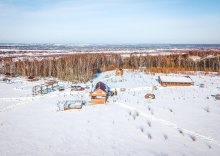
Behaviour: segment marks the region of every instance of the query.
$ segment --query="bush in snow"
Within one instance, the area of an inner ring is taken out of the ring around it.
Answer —
[[[210,112],[210,109],[208,105],[207,107],[203,108],[206,112]]]
[[[196,141],[196,136],[192,135],[190,135],[190,138],[194,141]]]
[[[134,113],[133,116],[132,116],[134,120],[136,119],[136,115]]]
[[[168,138],[168,137],[165,133],[164,135],[164,139],[167,140]]]
[[[151,111],[151,115],[154,115],[154,113],[152,109]]]
[[[149,121],[147,121],[148,126],[151,127],[151,122]]]
[[[148,135],[148,139],[152,139],[152,137],[150,133],[148,133],[147,137]]]
[[[183,130],[181,129],[179,129],[179,133],[183,135],[184,136]]]
[[[135,113],[136,116],[139,116],[139,112],[137,110]]]
[[[141,132],[144,132],[144,127],[141,126],[140,128]]]

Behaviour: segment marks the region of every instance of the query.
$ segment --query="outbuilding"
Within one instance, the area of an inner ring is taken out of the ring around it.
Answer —
[[[116,69],[116,76],[122,76],[123,75],[123,71],[120,67],[119,69]]]
[[[201,87],[199,88],[204,88],[205,85],[203,84],[198,85]]]
[[[158,76],[158,81],[161,85],[162,86],[166,87],[167,86],[193,86],[194,84],[193,80],[188,76]]]
[[[145,97],[145,99],[155,99],[156,98],[154,94],[146,94]]]
[[[158,76],[158,82],[163,86],[193,86],[194,84],[193,80],[188,76]]]
[[[67,100],[69,101],[65,101],[64,106],[64,112],[66,110],[77,109],[81,109],[83,104],[84,104],[84,102],[79,100],[77,101],[71,100]]]
[[[34,76],[30,76],[26,79],[29,81],[38,81],[39,79],[39,78]]]

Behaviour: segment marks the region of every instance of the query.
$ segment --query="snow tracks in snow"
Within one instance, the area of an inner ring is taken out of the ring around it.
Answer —
[[[152,115],[149,115],[139,110],[134,107],[132,107],[122,103],[117,103],[119,102],[115,103],[120,105],[120,106],[130,110],[134,110],[138,111],[140,115],[155,121],[168,126],[175,128],[175,129],[183,131],[185,134],[189,134],[190,136],[194,136],[210,142],[214,144],[216,144],[220,146],[220,142],[209,136],[203,135],[193,131],[191,131],[182,127],[177,124],[172,123],[166,120],[158,118]]]

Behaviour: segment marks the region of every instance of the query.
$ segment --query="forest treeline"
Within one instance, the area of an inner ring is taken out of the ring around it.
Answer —
[[[145,68],[146,72],[157,73],[170,73],[190,71],[195,71],[216,72],[220,73],[220,53],[216,52],[204,52],[193,51],[189,52],[185,52],[182,54],[158,55],[141,55],[136,53],[132,53],[126,56],[119,54],[114,53],[80,54],[75,54],[66,56],[58,57],[57,56],[44,58],[45,59],[40,60],[36,58],[26,59],[15,61],[11,58],[1,58],[0,61],[4,62],[4,66],[1,72],[4,73],[11,72],[25,76],[57,77],[62,80],[75,81],[85,82],[93,78],[94,74],[98,72],[102,72],[117,69],[115,68],[134,69],[138,69],[140,66]]]

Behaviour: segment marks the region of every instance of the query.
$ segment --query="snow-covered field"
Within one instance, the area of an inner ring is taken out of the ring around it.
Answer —
[[[89,96],[92,86],[91,82],[76,85],[89,86],[90,88],[83,91],[70,91],[68,82],[60,82],[66,85],[66,90],[61,92],[56,91],[43,95],[32,96],[32,87],[38,84],[42,84],[45,81],[41,80],[34,82],[28,82],[23,78],[15,78],[13,84],[0,83],[0,155],[92,155],[96,156],[101,155],[128,155],[132,156],[155,155],[220,155],[220,101],[216,101],[213,96],[220,93],[220,76],[200,75],[190,76],[195,83],[195,86],[183,87],[161,87],[157,80],[159,75],[151,75],[140,72],[133,72],[126,70],[123,77],[115,77],[115,71],[106,72],[96,75],[93,81],[93,86],[100,81],[106,83],[113,92],[117,88],[118,95],[113,97],[109,97],[106,105],[91,105]],[[85,100],[86,104],[79,110],[60,111],[58,103],[64,100]],[[145,99],[144,96],[148,93],[154,93],[157,99]],[[204,88],[198,87],[201,83],[205,84]],[[152,90],[152,86],[157,86],[157,90]],[[120,88],[125,88],[125,91],[120,91]]]

